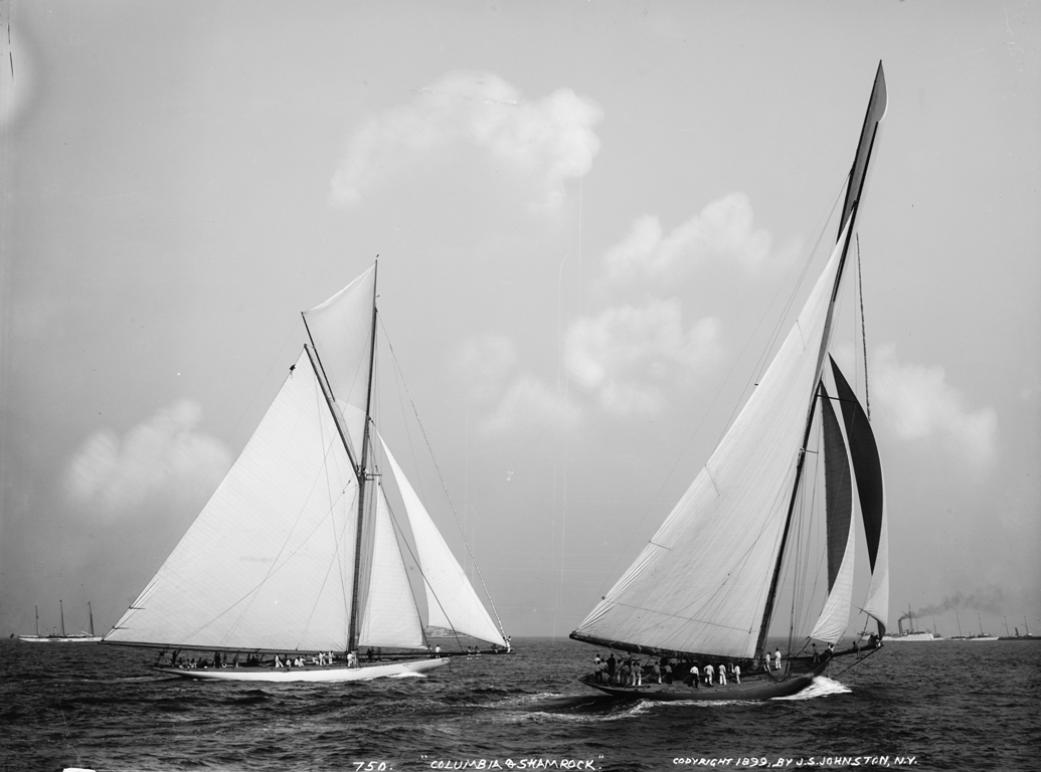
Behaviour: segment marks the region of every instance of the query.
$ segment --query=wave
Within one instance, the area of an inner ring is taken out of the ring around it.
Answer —
[[[841,694],[847,694],[852,693],[851,689],[840,682],[822,675],[815,677],[811,684],[800,692],[794,695],[775,698],[775,700],[784,700],[799,701],[813,699]]]

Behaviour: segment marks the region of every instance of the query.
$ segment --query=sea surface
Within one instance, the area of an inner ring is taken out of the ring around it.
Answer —
[[[98,770],[300,770],[378,772],[450,769],[514,769],[674,770],[767,768],[1014,770],[1041,770],[1041,641],[891,643],[850,671],[841,660],[805,694],[767,702],[697,703],[627,702],[601,695],[575,681],[591,667],[595,647],[557,639],[518,639],[514,654],[460,657],[429,675],[359,684],[301,685],[255,685],[194,682],[151,672],[154,652],[93,644],[30,644],[0,640],[0,770],[59,770],[76,767]]]

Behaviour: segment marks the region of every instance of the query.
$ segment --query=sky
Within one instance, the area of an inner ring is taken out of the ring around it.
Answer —
[[[0,633],[32,632],[37,605],[42,633],[55,629],[60,598],[69,630],[85,627],[88,600],[99,631],[112,626],[180,538],[247,440],[305,342],[299,312],[324,300],[379,258],[381,323],[395,354],[380,359],[383,376],[400,367],[399,401],[420,414],[423,434],[387,433],[405,469],[420,465],[427,437],[440,474],[415,473],[429,506],[458,555],[468,543],[508,634],[567,635],[629,564],[686,488],[732,417],[808,258],[835,236],[830,217],[853,155],[876,66],[883,60],[890,96],[858,223],[873,417],[887,475],[893,618],[910,608],[943,634],[1041,627],[1041,219],[1041,2],[318,2],[168,2],[1,0],[0,129]]]

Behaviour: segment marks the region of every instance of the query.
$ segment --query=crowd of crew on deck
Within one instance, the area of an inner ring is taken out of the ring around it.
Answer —
[[[638,687],[648,684],[664,684],[683,683],[692,688],[722,686],[741,683],[742,668],[740,661],[730,660],[716,663],[706,662],[700,659],[662,656],[643,661],[632,655],[616,658],[613,652],[605,660],[598,652],[594,658],[594,680],[601,684],[626,687]],[[751,673],[765,673],[781,675],[784,668],[782,654],[779,648],[772,653],[765,651],[744,662]],[[823,652],[818,652],[815,642],[808,656],[792,657],[797,666],[809,664],[815,667],[829,660],[836,655],[834,644],[829,643]],[[881,647],[879,636],[871,635],[863,649],[868,650]],[[855,653],[858,659],[861,655],[862,648],[860,640],[855,640],[852,649],[846,653]]]
[[[712,664],[690,658],[666,657],[652,658],[645,662],[631,655],[619,659],[612,653],[604,660],[598,652],[594,659],[594,678],[599,683],[618,686],[639,687],[646,683],[659,684],[683,683],[692,688],[726,686],[730,683],[740,684],[742,673],[741,663],[732,660]],[[767,652],[752,660],[751,671],[782,671],[782,655],[778,648],[772,656]]]

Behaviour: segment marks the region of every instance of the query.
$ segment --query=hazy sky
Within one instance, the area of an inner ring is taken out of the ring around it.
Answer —
[[[325,299],[380,257],[381,316],[456,509],[430,495],[432,513],[457,549],[462,525],[509,634],[567,634],[630,563],[693,477],[732,414],[784,301],[822,233],[850,165],[876,66],[884,60],[890,96],[859,224],[875,419],[889,484],[893,609],[959,606],[964,632],[1023,624],[1041,633],[1041,110],[1041,3],[1033,2],[303,2],[3,2],[0,90],[0,482],[0,633],[32,631],[34,603],[46,631],[55,626],[61,597],[70,630],[84,626],[89,599],[99,628],[112,625],[180,537],[254,428],[303,343],[299,311]],[[387,428],[403,466],[422,463],[422,440],[394,432]],[[952,612],[934,611],[941,633],[957,633]],[[417,475],[426,492],[440,493],[440,482]]]

